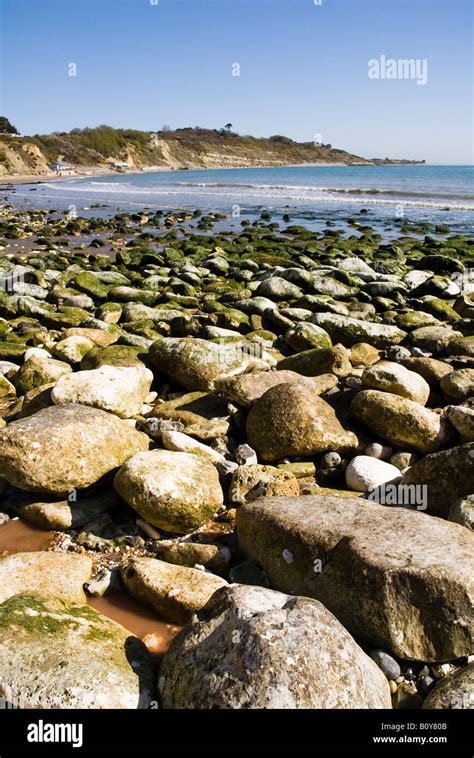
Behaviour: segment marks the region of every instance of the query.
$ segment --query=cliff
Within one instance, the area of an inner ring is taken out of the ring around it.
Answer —
[[[105,126],[92,129],[75,129],[68,133],[56,133],[49,135],[19,136],[7,134],[0,134],[0,176],[14,175],[39,176],[51,175],[50,164],[58,160],[70,163],[78,173],[86,169],[107,170],[113,162],[126,162],[131,169],[186,169],[276,166],[299,164],[356,164],[371,165],[384,162],[377,159],[366,159],[328,145],[316,145],[312,142],[298,143],[286,137],[278,135],[267,138],[238,135],[230,131],[189,128],[156,132],[115,129]]]

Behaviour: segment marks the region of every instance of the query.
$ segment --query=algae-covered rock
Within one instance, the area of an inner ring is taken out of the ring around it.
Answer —
[[[271,356],[251,345],[247,346],[241,343],[213,343],[202,339],[184,338],[164,338],[154,343],[150,350],[150,359],[157,370],[164,373],[191,390],[212,390],[217,379],[238,374],[257,369],[267,369],[276,362]]]
[[[163,450],[137,454],[129,459],[116,475],[114,485],[120,496],[146,520],[151,524],[166,531],[184,533],[191,531],[201,525],[223,506],[223,494],[215,467],[203,457],[195,454]]]
[[[94,343],[89,338],[78,336],[70,336],[56,343],[52,349],[53,355],[58,359],[73,365],[80,363],[85,354],[89,352],[94,347]]]
[[[30,358],[23,363],[19,370],[15,375],[13,382],[19,394],[24,394],[33,389],[49,383],[55,382],[62,376],[72,371],[71,366],[66,362],[53,359],[44,358],[38,356]]]
[[[451,428],[446,419],[417,403],[389,392],[381,392],[377,390],[364,390],[356,394],[351,404],[351,413],[357,420],[361,422],[379,437],[398,447],[407,448],[423,453],[433,452],[443,445],[451,437]]]
[[[147,708],[153,695],[153,667],[151,657],[143,643],[123,627],[84,604],[72,604],[58,599],[31,594],[19,594],[0,604],[0,697],[17,708],[68,709]]]
[[[333,409],[321,398],[316,396],[303,386],[290,384],[279,384],[267,391],[252,407],[247,419],[247,432],[249,444],[256,450],[262,461],[271,463],[290,456],[305,456],[323,452],[344,450],[357,446],[357,438],[353,433],[344,429],[339,422]]]
[[[115,344],[104,347],[94,347],[84,354],[80,366],[81,370],[90,370],[98,368],[104,365],[132,367],[133,366],[144,366],[143,362],[139,356],[143,356],[144,352],[140,347],[119,344]]]
[[[316,348],[320,349],[325,348],[329,348],[333,345],[331,339],[326,331],[314,324],[301,322],[297,324],[286,332],[284,336],[284,342],[290,347],[297,351],[302,351]]]
[[[9,598],[22,593],[35,594],[43,596],[53,596],[69,602],[83,603],[87,600],[82,586],[90,579],[93,565],[90,556],[66,553],[46,552],[21,552],[0,558],[0,604]]]

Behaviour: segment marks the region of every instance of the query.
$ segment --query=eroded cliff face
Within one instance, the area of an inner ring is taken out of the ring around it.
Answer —
[[[28,175],[37,176],[48,175],[50,171],[47,161],[40,148],[32,143],[19,138],[15,139],[10,138],[8,141],[0,140],[0,176],[13,175]]]
[[[297,143],[284,138],[280,141],[234,135],[217,138],[214,133],[211,137],[179,136],[172,132],[170,137],[159,136],[148,142],[133,140],[125,143],[117,150],[106,150],[102,152],[82,144],[72,135],[52,135],[30,138],[26,137],[0,136],[0,176],[47,176],[52,174],[50,165],[53,161],[64,160],[80,172],[86,168],[106,172],[114,161],[126,162],[134,170],[148,169],[219,168],[270,166],[282,166],[296,164],[369,164],[373,162],[340,150],[324,146],[316,146],[311,143]]]

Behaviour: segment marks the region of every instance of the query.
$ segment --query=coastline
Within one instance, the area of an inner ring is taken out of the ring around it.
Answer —
[[[282,164],[265,165],[261,164],[249,166],[234,165],[202,166],[177,168],[160,166],[145,167],[121,172],[98,167],[84,173],[79,171],[69,172],[59,176],[55,171],[48,174],[14,175],[8,175],[0,176],[0,186],[4,184],[32,184],[76,178],[85,178],[89,177],[121,175],[122,176],[149,173],[184,171],[203,171],[245,169],[292,168],[306,167],[311,168],[319,167],[323,168],[332,167],[349,167],[376,166],[381,165],[373,163],[315,162],[302,163]],[[394,163],[382,165],[403,165]]]

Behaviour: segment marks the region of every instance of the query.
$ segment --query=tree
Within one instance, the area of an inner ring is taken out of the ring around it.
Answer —
[[[233,126],[232,123],[227,123],[224,128],[228,131],[230,131],[231,130]]]
[[[0,115],[0,134],[14,134],[18,135],[19,133],[17,129],[11,123],[6,117]]]
[[[164,123],[160,131],[163,132],[170,132],[171,130],[171,129],[170,125]]]

